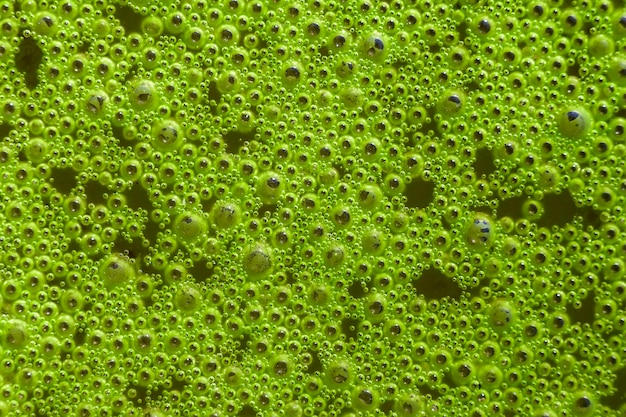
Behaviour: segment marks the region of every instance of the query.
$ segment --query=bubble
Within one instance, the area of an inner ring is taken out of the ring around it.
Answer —
[[[312,284],[309,294],[309,298],[312,303],[316,305],[325,305],[329,301],[330,295],[330,289],[326,285],[320,284]]]
[[[491,218],[485,214],[481,213],[475,213],[471,220],[469,222],[466,227],[465,237],[466,241],[471,247],[479,249],[485,249],[489,247],[494,243],[496,234],[495,224]]]
[[[326,250],[324,254],[324,261],[327,266],[334,267],[338,267],[344,262],[345,258],[345,250],[343,246],[339,245],[335,245]]]
[[[446,90],[441,96],[437,104],[438,113],[445,117],[446,116],[452,116],[456,115],[461,114],[463,110],[466,103],[466,98],[463,92],[459,90]]]
[[[292,62],[285,66],[283,72],[283,78],[287,85],[294,85],[298,83],[304,75],[303,70],[300,64],[296,62]]]
[[[476,366],[469,362],[462,361],[454,364],[451,368],[451,376],[454,382],[459,385],[468,385],[476,376]]]
[[[330,363],[326,368],[325,373],[325,377],[328,384],[332,387],[342,388],[350,386],[351,382],[353,379],[353,373],[350,366],[350,362],[343,360],[338,360]]]
[[[362,50],[366,57],[374,59],[377,59],[385,55],[385,40],[382,35],[376,33],[371,35],[365,39],[362,45]]]
[[[357,195],[357,200],[359,204],[363,207],[368,209],[372,209],[376,207],[382,200],[383,196],[382,192],[378,186],[374,185],[364,185],[358,190]]]
[[[404,394],[398,398],[394,402],[394,409],[398,417],[405,417],[416,416],[423,412],[424,408],[423,400],[419,396],[415,394]]]
[[[371,253],[376,255],[382,253],[386,246],[386,235],[380,231],[376,229],[369,229],[363,234],[362,241],[362,248],[365,253]]]
[[[594,397],[590,392],[584,391],[577,391],[573,396],[573,414],[577,416],[584,416],[593,415],[596,407],[596,401]]]
[[[611,62],[609,69],[607,74],[610,81],[615,83],[620,86],[626,85],[626,60],[615,56]]]
[[[105,286],[111,288],[131,282],[135,276],[135,272],[133,266],[124,258],[118,255],[109,255],[101,264],[99,270],[100,276]]]
[[[40,162],[45,160],[49,149],[49,146],[47,142],[40,138],[32,138],[28,143],[25,150],[26,157],[33,162]]]
[[[375,409],[378,405],[380,399],[377,391],[371,388],[363,386],[358,386],[352,389],[352,394],[351,398],[353,407],[365,411],[370,411]]]
[[[208,224],[204,217],[194,212],[184,212],[177,216],[174,221],[173,228],[178,237],[183,240],[189,242],[195,241],[206,234],[208,230]]]
[[[161,120],[153,125],[152,132],[153,138],[153,142],[152,142],[156,149],[163,151],[172,151],[180,147],[183,142],[182,132],[179,125],[174,120]]]
[[[342,78],[346,78],[352,76],[353,74],[356,70],[356,65],[354,62],[347,60],[342,60],[337,64],[336,71],[338,76]]]
[[[612,189],[608,187],[599,187],[594,193],[594,201],[598,208],[602,210],[610,209],[612,207],[617,203],[617,197]]]
[[[183,32],[187,27],[186,22],[186,17],[182,12],[176,11],[168,15],[165,19],[165,29],[169,32],[173,34],[179,34]]]
[[[181,310],[187,312],[191,312],[197,310],[201,305],[202,300],[202,296],[199,290],[194,287],[190,286],[185,286],[177,290],[174,300],[175,305]]]
[[[151,81],[142,80],[135,83],[131,90],[130,95],[130,100],[136,109],[141,110],[150,109],[156,107],[158,104],[158,99],[155,86]]]
[[[589,52],[592,56],[599,57],[610,55],[614,52],[614,44],[613,39],[603,34],[599,34],[592,37],[589,42]]]
[[[141,27],[142,33],[154,38],[159,37],[162,33],[164,31],[165,27],[164,23],[160,17],[154,16],[149,16],[144,18],[141,23]]]
[[[504,375],[502,369],[498,366],[494,364],[485,364],[487,365],[480,366],[478,370],[478,380],[483,384],[486,389],[499,387],[503,383]]]
[[[216,34],[216,38],[218,45],[222,46],[235,45],[239,42],[240,35],[238,30],[234,27],[230,25],[223,25],[217,29]]]
[[[85,102],[85,108],[88,114],[93,115],[100,115],[104,111],[105,105],[109,98],[107,94],[103,91],[97,91],[90,94],[87,98]]]
[[[558,122],[559,131],[566,137],[571,138],[581,138],[585,137],[593,125],[593,121],[590,114],[585,109],[577,108],[567,108],[561,115]]]
[[[250,277],[257,279],[264,278],[272,272],[273,266],[273,260],[271,248],[264,244],[259,243],[248,248],[244,254],[243,264],[244,268]]]
[[[241,221],[241,209],[236,203],[224,200],[218,200],[213,207],[211,211],[211,219],[216,226],[220,228],[230,228],[239,225]]]
[[[21,349],[27,345],[29,338],[29,332],[26,323],[17,319],[12,319],[3,324],[2,338],[4,347],[11,349]]]
[[[294,365],[288,356],[284,354],[280,354],[273,358],[271,363],[270,368],[274,375],[278,377],[285,377],[289,375],[293,371]]]
[[[84,299],[83,295],[77,290],[73,289],[69,289],[64,292],[61,298],[61,307],[64,312],[73,312],[79,310],[83,307]]]
[[[276,204],[278,201],[285,187],[284,181],[281,175],[275,172],[270,171],[263,174],[257,179],[257,192],[264,204]]]
[[[490,34],[492,30],[493,26],[493,24],[489,18],[485,16],[480,16],[482,17],[477,18],[474,23],[474,29],[478,35],[483,36]]]

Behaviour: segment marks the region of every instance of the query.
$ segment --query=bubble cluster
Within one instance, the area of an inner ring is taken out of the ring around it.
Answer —
[[[0,0],[0,416],[324,416],[618,416],[626,414],[626,313],[626,173],[626,12],[621,1],[502,1],[314,0],[308,1]]]

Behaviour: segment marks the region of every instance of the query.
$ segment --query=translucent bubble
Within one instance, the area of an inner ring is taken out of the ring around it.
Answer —
[[[504,379],[504,375],[502,369],[498,366],[494,364],[487,364],[482,366],[478,370],[478,380],[488,389],[497,387],[501,385]]]
[[[217,227],[222,228],[230,228],[238,225],[241,221],[241,209],[236,203],[223,200],[218,200],[213,207],[211,211],[211,218]]]
[[[264,278],[272,272],[273,264],[273,258],[271,248],[264,244],[257,244],[248,248],[244,254],[243,264],[244,268],[250,277],[257,279]]]
[[[282,176],[275,172],[267,172],[262,174],[257,181],[257,192],[262,201],[266,204],[276,204],[276,203],[280,197],[285,186]]]
[[[334,267],[338,267],[344,262],[346,255],[344,247],[340,245],[335,245],[326,250],[324,256],[324,260],[327,266]]]
[[[441,96],[437,104],[437,109],[439,113],[443,116],[451,116],[460,114],[463,110],[466,103],[466,98],[463,92],[459,90],[446,90]]]
[[[381,34],[375,33],[366,38],[362,44],[362,50],[366,57],[370,58],[377,59],[385,55],[385,40]]]
[[[142,20],[141,25],[142,33],[143,33],[151,37],[155,38],[159,37],[162,33],[164,29],[164,24],[161,18],[156,16],[148,16]]]
[[[178,123],[172,120],[161,120],[153,125],[152,131],[153,139],[153,144],[156,149],[163,151],[171,151],[180,147],[183,142],[182,132]]]
[[[357,200],[362,207],[369,209],[375,208],[382,200],[383,196],[382,192],[378,186],[374,185],[364,185],[358,190],[357,195]]]
[[[394,409],[398,417],[407,417],[420,415],[421,412],[423,412],[425,405],[421,397],[415,394],[405,394],[398,398],[394,402]]]
[[[377,391],[371,388],[363,386],[358,386],[354,388],[353,387],[351,396],[352,400],[352,405],[356,408],[364,411],[368,411],[373,410],[377,407],[380,400],[379,396]]]
[[[206,234],[208,230],[208,225],[206,220],[199,214],[192,212],[184,212],[177,216],[174,222],[173,227],[175,232],[180,239],[189,242],[195,241]]]
[[[155,86],[151,81],[142,80],[135,83],[131,90],[130,95],[130,102],[134,105],[136,109],[141,110],[154,108],[158,103],[158,99]]]
[[[281,354],[272,359],[272,364],[271,362],[270,368],[275,376],[280,377],[284,377],[290,374],[294,369],[295,365],[287,355]]]
[[[573,394],[573,404],[572,411],[574,415],[579,416],[584,416],[593,415],[596,407],[596,401],[594,397],[591,392],[585,391],[579,391]]]
[[[379,254],[383,252],[386,246],[386,235],[380,231],[375,229],[371,229],[366,231],[363,235],[362,240],[362,247],[364,252],[369,253],[375,254]]]
[[[108,100],[108,95],[103,91],[97,91],[90,94],[87,98],[85,104],[85,108],[88,114],[93,115],[98,115],[102,113],[104,109],[105,105]]]
[[[69,289],[64,292],[61,298],[61,307],[64,312],[73,312],[79,310],[83,307],[84,299],[83,295],[77,290],[73,289]]]
[[[613,39],[605,35],[602,34],[593,36],[589,42],[589,51],[592,56],[600,57],[613,54],[614,48],[614,44]]]
[[[49,147],[47,142],[40,138],[32,138],[28,143],[25,150],[26,157],[33,162],[39,162],[45,160]]]
[[[559,131],[565,136],[569,138],[580,138],[585,137],[593,125],[593,121],[590,114],[585,109],[577,108],[567,108],[561,115],[558,122]]]
[[[185,286],[178,289],[175,296],[174,300],[175,304],[180,310],[188,312],[197,310],[201,306],[202,300],[202,296],[198,289],[192,286]]]
[[[29,338],[29,332],[26,323],[20,320],[16,319],[12,319],[3,324],[3,328],[2,337],[4,346],[11,349],[20,349],[26,346],[28,342]]]
[[[133,266],[124,258],[118,255],[109,255],[102,263],[99,269],[101,279],[102,278],[104,285],[110,288],[125,284],[133,280],[135,276],[135,272]]]
[[[466,241],[471,247],[483,249],[490,247],[494,243],[496,234],[495,224],[491,218],[485,214],[481,213],[475,213],[473,217],[469,222],[466,227],[465,237]]]
[[[291,62],[284,67],[283,72],[283,78],[285,82],[289,85],[294,85],[298,83],[304,75],[303,69],[299,63],[295,62]]]
[[[620,86],[626,85],[626,61],[620,57],[615,57],[611,62],[609,69],[607,74],[610,81],[615,83]]]
[[[349,386],[353,378],[352,371],[349,362],[343,360],[339,360],[330,363],[326,368],[325,374],[327,382],[334,387],[344,387]]]

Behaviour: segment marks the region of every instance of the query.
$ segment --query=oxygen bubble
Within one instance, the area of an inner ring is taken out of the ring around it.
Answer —
[[[474,379],[476,375],[476,371],[475,367],[472,363],[468,362],[456,362],[451,368],[451,376],[454,382],[460,385],[468,385],[470,381]]]
[[[267,172],[262,174],[257,181],[257,192],[262,201],[266,204],[275,204],[281,195],[285,185],[282,176],[274,172]]]
[[[153,144],[158,150],[165,151],[171,151],[180,147],[183,143],[182,132],[178,123],[172,120],[163,120],[154,124],[152,131],[153,137]]]
[[[377,392],[372,388],[361,386],[359,386],[352,389],[352,403],[355,408],[365,411],[370,411],[375,409],[378,405],[380,399]]]
[[[384,55],[385,51],[385,41],[383,37],[379,34],[373,34],[364,40],[362,45],[362,49],[365,55],[369,58],[379,58]]]
[[[415,394],[405,394],[396,399],[394,403],[394,409],[398,417],[410,417],[419,415],[423,412],[424,408],[421,397]]]
[[[284,377],[290,374],[293,369],[294,365],[287,355],[282,354],[275,357],[272,361],[271,365],[271,369],[275,376],[280,377]]]
[[[238,225],[241,221],[241,210],[239,206],[233,202],[218,200],[213,207],[211,211],[211,219],[216,226],[220,228],[230,228]]]
[[[177,290],[174,300],[175,304],[180,310],[188,312],[194,311],[198,309],[201,305],[202,301],[202,296],[200,292],[195,288],[190,286],[185,286]]]
[[[353,379],[353,376],[349,362],[341,360],[330,363],[328,366],[325,373],[326,379],[329,384],[334,387],[348,387]]]
[[[374,208],[382,201],[383,197],[382,192],[378,186],[372,185],[364,185],[358,190],[357,195],[357,200],[360,205],[365,208],[370,209]]]
[[[453,116],[462,113],[464,107],[466,103],[466,98],[463,92],[456,90],[448,90],[443,93],[437,104],[438,113],[445,117],[446,116]]]
[[[544,212],[543,204],[539,201],[531,199],[525,201],[522,205],[522,216],[527,219],[532,221],[536,221],[540,219]]]
[[[485,249],[489,247],[494,243],[496,231],[494,222],[488,215],[481,213],[476,213],[466,227],[466,242],[472,247],[480,249]]]
[[[478,371],[478,380],[487,388],[494,388],[500,386],[503,381],[504,377],[503,371],[499,366],[492,364],[487,364],[480,367]]]
[[[612,61],[609,68],[608,75],[609,80],[615,83],[620,86],[626,85],[626,60],[619,57],[615,57]]]
[[[179,238],[185,241],[190,242],[194,241],[206,234],[208,230],[208,225],[206,220],[199,214],[192,212],[185,212],[178,215],[174,221],[173,227],[175,232]]]
[[[602,56],[611,55],[614,51],[614,44],[613,39],[605,35],[601,34],[593,36],[589,42],[589,51],[592,56],[600,57]]]
[[[338,267],[344,262],[345,258],[345,250],[343,246],[339,245],[336,245],[329,248],[324,254],[324,260],[326,265],[332,267]]]
[[[33,162],[41,162],[46,158],[49,147],[47,142],[40,138],[32,138],[28,143],[25,150],[25,154],[28,159]]]
[[[512,305],[508,302],[504,300],[496,300],[490,309],[489,314],[490,320],[493,326],[499,328],[508,327],[514,318],[514,311]]]
[[[584,391],[578,391],[573,396],[573,410],[574,415],[579,416],[584,416],[593,415],[596,407],[596,402],[594,396],[590,392]]]
[[[135,276],[135,272],[133,266],[124,258],[118,255],[110,255],[100,264],[99,272],[105,286],[109,288],[115,287],[132,281]]]
[[[247,249],[248,250],[244,253],[243,266],[246,271],[251,278],[259,279],[267,276],[272,272],[273,264],[273,260],[271,248],[264,244],[257,244]]]
[[[150,81],[142,80],[134,84],[131,90],[130,96],[130,100],[133,105],[139,110],[155,108],[158,103],[155,85]]]
[[[304,74],[303,70],[299,63],[293,62],[284,67],[283,74],[283,78],[285,82],[289,85],[294,85],[298,83],[301,79]]]
[[[375,229],[371,229],[366,231],[363,235],[362,240],[362,248],[365,253],[379,254],[383,252],[386,246],[386,235],[380,231]]]
[[[93,115],[98,115],[102,113],[104,109],[105,105],[108,100],[108,96],[105,92],[101,91],[96,91],[88,96],[85,103],[85,107],[88,114]]]
[[[365,302],[365,318],[373,323],[379,323],[387,318],[387,312],[388,306],[384,296],[381,294],[376,293],[369,295]]]
[[[566,137],[571,138],[581,138],[585,137],[593,125],[593,121],[590,114],[586,110],[579,108],[567,108],[561,115],[558,122],[559,131]]]
[[[3,346],[12,349],[19,349],[26,346],[29,339],[29,334],[26,323],[20,320],[16,319],[12,319],[7,322],[3,325]]]
[[[164,29],[164,24],[161,18],[156,16],[148,16],[142,20],[141,25],[142,33],[143,33],[151,37],[155,38],[159,37],[162,33]]]

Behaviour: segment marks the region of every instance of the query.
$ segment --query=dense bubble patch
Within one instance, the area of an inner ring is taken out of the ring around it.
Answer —
[[[357,416],[623,416],[626,412],[626,172],[626,11],[622,1],[595,1],[267,0],[0,0],[0,416],[240,416],[348,417]]]

